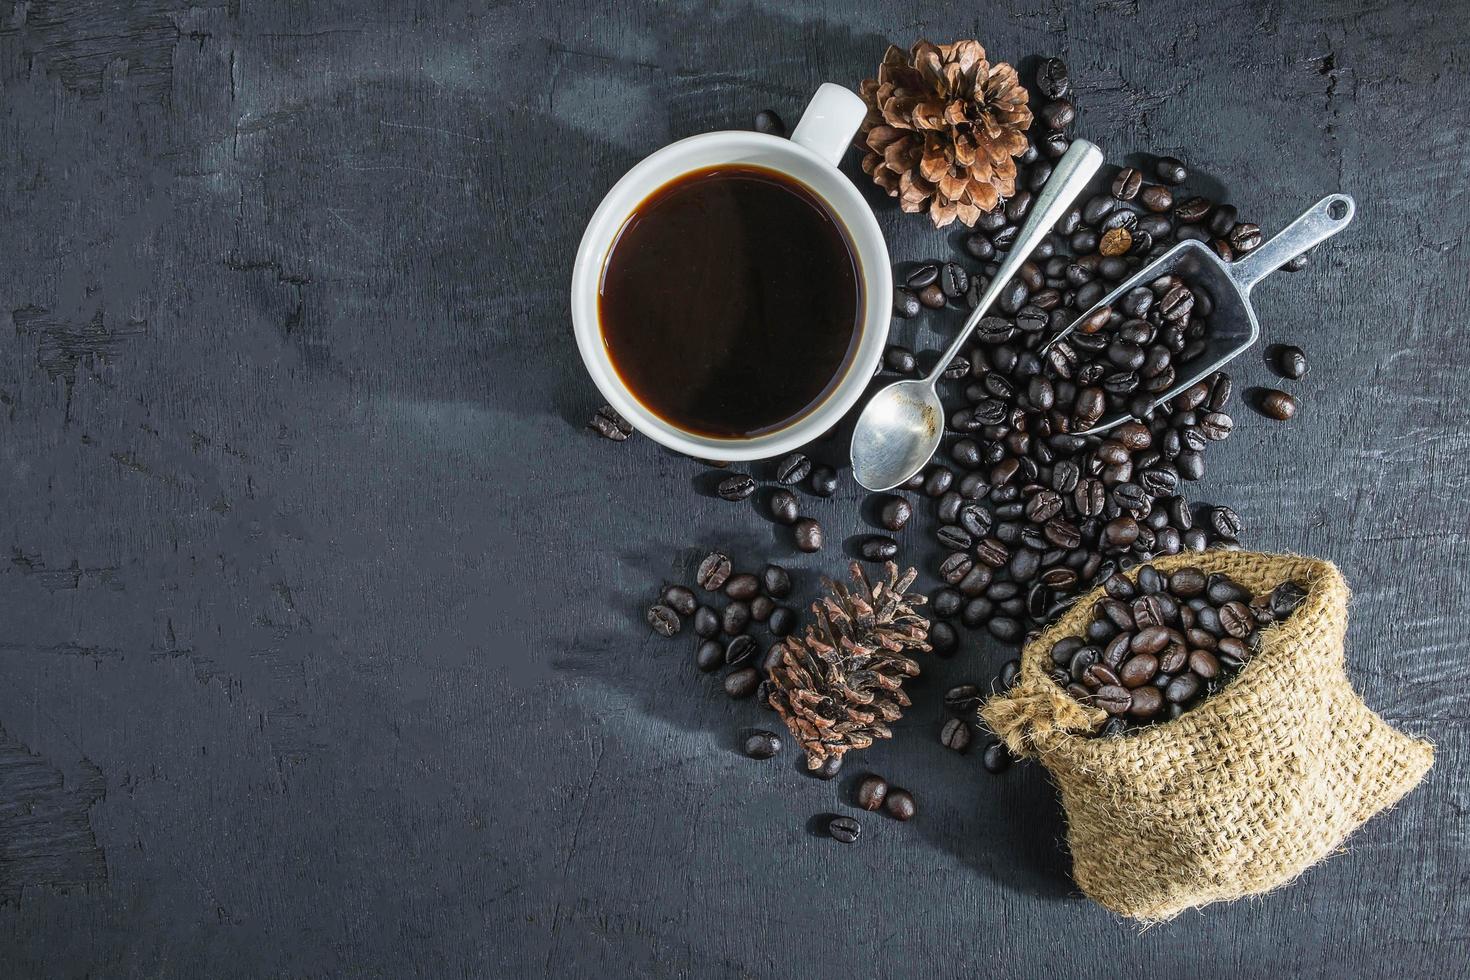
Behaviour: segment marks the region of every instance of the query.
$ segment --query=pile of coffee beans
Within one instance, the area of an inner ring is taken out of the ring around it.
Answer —
[[[1104,581],[1105,596],[1097,601],[1083,635],[1061,638],[1051,649],[1052,679],[1080,702],[1103,709],[1110,716],[1098,735],[1113,735],[1174,718],[1221,689],[1259,649],[1261,627],[1289,618],[1307,595],[1302,587],[1290,580],[1259,596],[1224,574],[1207,573],[1194,566],[1181,567],[1166,575],[1147,563],[1138,568],[1135,581],[1117,573]]]
[[[953,652],[958,642],[954,626],[985,629],[1005,643],[1019,643],[1031,628],[1053,619],[1083,590],[1157,556],[1236,545],[1241,521],[1229,508],[1194,507],[1185,497],[1186,485],[1204,475],[1206,448],[1232,434],[1231,377],[1219,371],[1155,408],[1152,404],[1205,348],[1213,302],[1207,291],[1171,275],[1138,287],[1089,316],[1068,339],[1042,352],[1050,340],[1145,264],[1182,239],[1202,240],[1229,261],[1260,246],[1260,230],[1227,204],[1183,192],[1188,167],[1174,157],[1160,157],[1148,173],[1132,167],[1118,170],[1109,187],[1072,208],[1003,290],[994,313],[982,319],[948,394],[947,454],[900,489],[933,498],[938,519],[934,534],[946,552],[936,571],[945,583],[930,599],[937,621],[929,634],[937,653]],[[964,244],[978,269],[954,261],[922,263],[903,274],[893,309],[899,317],[918,313],[923,306],[977,305],[1057,160],[1071,145],[1065,130],[1073,115],[1066,64],[1050,58],[1034,80],[1044,98],[1018,169],[1018,191],[999,208],[982,216]],[[879,503],[884,527],[906,525],[913,506],[896,494]],[[907,349],[890,348],[884,367],[902,375],[918,369]],[[1117,411],[1137,417],[1100,435],[1080,434]],[[1266,410],[1279,417],[1294,411],[1294,404],[1272,398]],[[890,538],[863,544],[878,555]],[[1304,267],[1304,255],[1287,267]]]
[[[727,668],[722,687],[731,698],[738,699],[757,693],[782,652],[779,639],[790,634],[797,626],[797,613],[781,602],[792,594],[792,579],[786,568],[769,562],[757,573],[737,571],[727,553],[715,550],[703,558],[696,569],[696,585],[713,600],[727,600],[718,608],[702,600],[693,589],[677,584],[666,585],[657,601],[646,610],[645,617],[652,631],[668,638],[680,633],[687,618],[697,638],[695,665],[705,673]],[[774,642],[765,646],[749,632],[753,625],[762,625]],[[824,779],[836,775],[837,767],[833,766],[818,772]],[[756,731],[751,738],[772,733]],[[770,754],[779,751],[779,738]],[[747,742],[747,754],[755,755]]]

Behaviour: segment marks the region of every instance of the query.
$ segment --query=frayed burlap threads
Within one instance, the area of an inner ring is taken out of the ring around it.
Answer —
[[[1227,574],[1258,593],[1289,579],[1306,586],[1309,595],[1289,621],[1263,630],[1261,649],[1221,692],[1173,721],[1117,738],[1092,738],[1086,733],[1106,718],[1101,710],[1080,705],[1046,677],[1055,640],[1082,632],[1097,594],[1088,595],[1023,651],[1021,675],[1013,690],[982,705],[981,717],[1019,755],[1039,757],[1056,781],[1066,813],[1074,879],[1088,896],[1127,917],[1160,922],[1193,907],[1264,892],[1285,884],[1334,850],[1368,818],[1398,801],[1421,780],[1433,762],[1433,747],[1396,731],[1361,701],[1343,669],[1349,589],[1331,562],[1288,555],[1222,551],[1167,557],[1153,563],[1163,572],[1188,564]]]

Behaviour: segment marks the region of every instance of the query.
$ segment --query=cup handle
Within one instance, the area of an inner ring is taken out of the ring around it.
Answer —
[[[790,138],[815,153],[833,166],[837,166],[867,113],[867,106],[858,95],[847,89],[832,83],[823,83],[814,94]]]

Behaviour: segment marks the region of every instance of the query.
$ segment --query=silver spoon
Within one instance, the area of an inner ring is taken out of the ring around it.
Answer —
[[[923,379],[900,381],[875,393],[857,420],[851,443],[852,473],[859,484],[870,490],[888,490],[900,485],[925,466],[939,447],[944,427],[944,411],[935,387],[938,379],[1019,268],[1052,229],[1101,166],[1104,154],[1093,143],[1076,139],[1057,164],[1033,206],[1027,220],[981,300],[931,372]]]

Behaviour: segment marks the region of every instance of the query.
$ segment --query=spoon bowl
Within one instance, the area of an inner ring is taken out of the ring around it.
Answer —
[[[902,484],[925,465],[939,447],[944,427],[943,407],[933,384],[925,378],[898,382],[879,391],[867,404],[856,423],[851,454],[855,478],[862,486],[871,490],[890,490]]]

